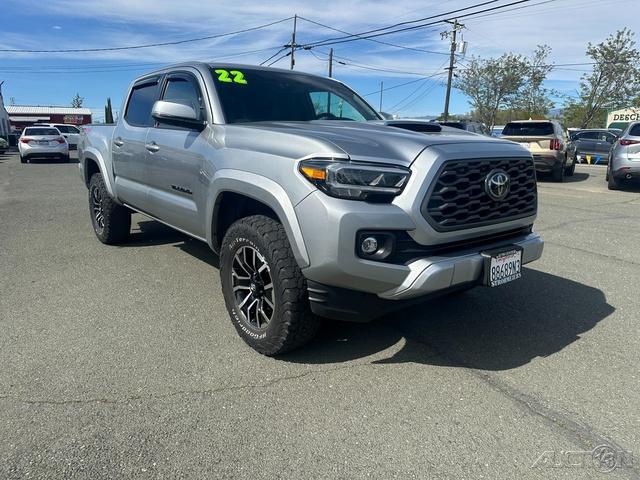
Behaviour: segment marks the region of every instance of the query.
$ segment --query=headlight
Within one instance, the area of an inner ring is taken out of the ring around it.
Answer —
[[[320,189],[329,195],[340,198],[372,201],[389,202],[396,196],[401,193],[410,175],[410,170],[398,167],[354,163],[343,161],[321,160],[306,160],[299,163],[299,172]]]

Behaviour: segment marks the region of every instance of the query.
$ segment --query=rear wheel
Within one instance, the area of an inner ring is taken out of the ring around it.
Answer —
[[[554,181],[558,182],[562,182],[564,181],[565,173],[565,167],[562,163],[559,167],[556,167],[552,173],[552,177]]]
[[[92,223],[96,236],[102,243],[109,244],[115,244],[120,243],[126,239],[130,233],[131,217],[131,213],[127,208],[116,203],[107,190],[101,173],[96,173],[91,178],[89,186],[89,204]]]
[[[20,162],[23,164],[28,163],[28,159],[27,158],[22,156],[21,154],[20,156]]]
[[[264,355],[275,355],[287,352],[303,345],[313,338],[319,329],[321,320],[310,312],[306,281],[295,259],[284,229],[280,223],[273,219],[262,215],[255,215],[238,220],[228,230],[224,238],[220,256],[220,271],[223,294],[233,324],[241,338],[254,349]]]
[[[575,172],[576,166],[575,161],[574,161],[571,166],[565,168],[565,175],[568,176],[573,176]]]
[[[610,173],[609,171],[607,180],[608,182],[608,189],[611,190],[619,190],[621,187],[621,180],[617,180],[611,171]]]

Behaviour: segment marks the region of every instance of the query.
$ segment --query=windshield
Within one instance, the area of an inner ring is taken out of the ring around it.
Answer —
[[[508,123],[503,130],[502,135],[507,136],[546,136],[554,134],[554,128],[552,123],[548,122],[523,122],[519,123],[516,122],[512,123]]]
[[[225,118],[227,123],[235,123],[269,121],[351,120],[356,121],[378,120],[380,118],[370,106],[354,92],[339,82],[328,79],[290,72],[269,71],[247,68],[241,70],[216,68],[211,70]]]

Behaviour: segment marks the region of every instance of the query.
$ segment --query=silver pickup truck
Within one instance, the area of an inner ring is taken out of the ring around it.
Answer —
[[[219,255],[222,292],[232,321],[240,336],[257,351],[272,356],[302,345],[315,335],[322,317],[363,322],[412,303],[479,285],[498,286],[521,277],[522,265],[540,258],[544,243],[532,230],[537,211],[536,173],[530,153],[515,143],[432,126],[423,133],[390,126],[355,92],[340,82],[304,73],[242,65],[185,63],[146,74],[131,83],[116,126],[88,126],[79,143],[80,174],[88,189],[91,222],[99,240],[110,245],[125,242],[130,230],[132,212],[139,212],[205,242]]]

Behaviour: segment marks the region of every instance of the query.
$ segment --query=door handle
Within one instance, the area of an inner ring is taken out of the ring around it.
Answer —
[[[120,147],[124,145],[124,141],[119,137],[117,137],[117,138],[113,140],[114,145],[117,145],[115,146]]]
[[[156,144],[157,143],[153,141],[150,143],[145,145],[145,147],[148,151],[152,153],[156,152],[161,148]]]

